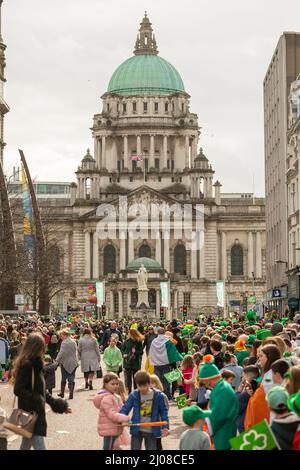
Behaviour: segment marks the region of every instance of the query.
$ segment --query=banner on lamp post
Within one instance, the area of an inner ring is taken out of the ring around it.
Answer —
[[[216,284],[217,303],[217,306],[220,307],[225,307],[225,285],[224,281],[217,281]]]
[[[160,282],[161,298],[161,307],[164,307],[169,308],[169,282],[162,282],[164,281]]]
[[[97,307],[101,307],[105,302],[105,281],[97,281],[96,284],[96,291],[97,303]]]

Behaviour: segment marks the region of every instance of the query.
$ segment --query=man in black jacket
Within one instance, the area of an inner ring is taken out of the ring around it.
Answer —
[[[108,346],[110,338],[112,335],[113,334],[117,334],[119,338],[119,340],[122,344],[122,337],[121,333],[117,328],[117,323],[114,321],[112,321],[109,328],[105,330],[101,340],[100,349],[103,350]]]

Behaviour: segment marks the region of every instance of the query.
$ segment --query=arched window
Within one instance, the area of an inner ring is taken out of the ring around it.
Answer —
[[[186,275],[186,250],[184,246],[185,245],[180,244],[175,247],[174,254],[174,272],[178,274]]]
[[[144,257],[151,258],[151,249],[148,244],[144,244],[140,246],[139,250],[138,257]]]
[[[243,248],[239,245],[237,244],[232,247],[231,252],[231,275],[237,275],[241,276],[244,274],[243,265]]]
[[[104,275],[111,273],[116,273],[116,251],[113,245],[107,245],[104,249]]]

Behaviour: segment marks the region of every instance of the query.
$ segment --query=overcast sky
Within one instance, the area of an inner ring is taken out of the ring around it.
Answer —
[[[89,146],[93,152],[91,129],[93,115],[100,111],[100,96],[106,91],[110,77],[119,64],[131,56],[139,25],[146,9],[153,26],[161,56],[173,64],[181,75],[187,92],[191,95],[191,112],[197,112],[201,129],[201,144],[215,171],[215,179],[220,179],[225,192],[251,192],[253,188],[253,174],[255,174],[255,194],[264,195],[263,108],[262,82],[277,42],[283,31],[300,31],[300,0],[252,0],[248,2],[237,0],[43,0],[4,0],[2,11],[2,35],[7,47],[6,88],[5,97],[11,109],[5,120],[5,166],[9,172],[18,162],[18,147],[24,150],[33,177],[37,176],[38,180],[61,181],[75,181],[74,173]]]

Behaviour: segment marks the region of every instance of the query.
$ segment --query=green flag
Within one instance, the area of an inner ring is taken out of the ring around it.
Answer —
[[[183,394],[176,397],[176,402],[179,410],[180,409],[185,408],[187,405],[187,395],[185,394]]]
[[[272,450],[276,448],[280,449],[270,428],[269,427],[267,420],[264,420],[259,423],[229,441],[233,450]]]
[[[170,372],[165,374],[164,375],[167,381],[171,384],[171,383],[176,381],[182,378],[182,374],[180,370],[181,369],[175,369]]]

